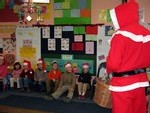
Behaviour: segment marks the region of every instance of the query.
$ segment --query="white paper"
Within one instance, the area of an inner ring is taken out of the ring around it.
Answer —
[[[48,50],[56,50],[56,40],[54,39],[48,39]]]
[[[42,31],[43,38],[50,38],[50,27],[44,27],[43,26]]]
[[[63,31],[73,31],[73,26],[64,26],[63,29]]]
[[[94,54],[94,42],[86,42],[85,53],[88,54]]]
[[[30,39],[25,39],[27,40],[23,40],[23,46],[26,47],[32,47],[32,40]]]
[[[60,26],[55,26],[54,29],[54,38],[62,38],[62,27]]]
[[[62,38],[61,41],[61,50],[64,50],[69,51],[69,39],[67,38]]]
[[[74,42],[83,42],[83,36],[81,35],[74,35]]]

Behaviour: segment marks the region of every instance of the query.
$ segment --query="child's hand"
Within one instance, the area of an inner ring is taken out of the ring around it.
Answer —
[[[54,82],[57,80],[53,79],[53,83]]]
[[[27,74],[26,76],[25,74],[25,78],[28,78]]]

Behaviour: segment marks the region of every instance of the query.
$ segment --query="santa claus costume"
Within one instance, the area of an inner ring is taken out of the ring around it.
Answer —
[[[148,78],[147,80],[146,70],[145,68],[150,66],[150,31],[145,28],[139,24],[139,18],[138,13],[139,7],[135,0],[130,0],[129,2],[121,5],[109,11],[114,25],[116,30],[116,31],[112,37],[110,42],[110,46],[111,46],[107,60],[107,72],[113,74],[113,78],[111,80],[109,89],[112,91],[112,107],[113,105],[112,112],[115,113],[146,113],[146,104],[145,91],[145,87],[149,85]]]

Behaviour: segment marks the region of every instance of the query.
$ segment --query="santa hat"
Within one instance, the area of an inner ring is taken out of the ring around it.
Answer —
[[[65,65],[65,68],[72,67],[72,64],[69,62],[68,61]]]
[[[84,63],[82,66],[83,69],[88,69],[89,67],[89,63]]]
[[[30,69],[30,74],[32,74],[32,73],[31,69],[32,71],[31,62],[30,61],[24,60],[23,62],[23,66],[28,66],[29,71]]]
[[[43,66],[43,68],[42,68],[44,72],[48,72],[46,70],[46,64],[43,58],[40,58],[37,62],[37,64],[42,64]]]

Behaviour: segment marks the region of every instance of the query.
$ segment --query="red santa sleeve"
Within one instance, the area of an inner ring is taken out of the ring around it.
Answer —
[[[118,72],[122,62],[124,51],[125,46],[124,43],[124,37],[121,35],[115,35],[112,40],[111,43],[111,45],[107,59],[107,73],[116,72]]]

